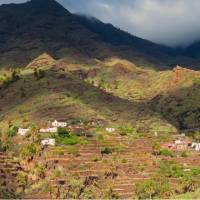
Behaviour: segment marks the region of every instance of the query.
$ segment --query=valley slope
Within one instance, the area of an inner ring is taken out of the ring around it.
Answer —
[[[200,73],[197,71],[189,70],[178,66],[172,70],[158,72],[152,69],[142,69],[126,60],[122,60],[115,58],[104,60],[105,61],[96,60],[89,64],[84,63],[74,64],[67,60],[55,60],[47,54],[43,54],[31,62],[25,69],[19,69],[19,80],[7,82],[14,72],[3,70],[1,72],[2,86],[0,92],[2,97],[0,101],[1,109],[1,119],[8,121],[18,119],[22,121],[24,119],[32,121],[46,121],[55,119],[74,120],[78,118],[84,120],[95,118],[109,123],[118,124],[126,123],[131,124],[138,130],[152,131],[167,130],[181,130],[200,129],[199,120],[199,81]],[[35,74],[39,70],[43,74],[38,79]]]

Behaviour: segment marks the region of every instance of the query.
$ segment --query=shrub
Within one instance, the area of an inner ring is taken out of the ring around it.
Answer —
[[[116,81],[115,79],[114,84],[114,89],[118,89],[119,87],[119,81]]]
[[[155,155],[159,155],[159,154],[161,150],[161,148],[160,143],[156,142],[152,145],[153,152]]]
[[[3,81],[3,86],[6,87],[15,82],[19,80],[20,80],[20,78],[19,73],[14,70],[10,76],[6,76],[4,80]]]
[[[106,84],[104,80],[103,79],[99,82],[98,87],[98,88],[102,89],[106,89]]]
[[[131,126],[125,125],[124,126],[120,126],[118,129],[118,130],[120,134],[120,135],[124,136],[125,135],[130,134],[134,132],[134,130]]]
[[[75,147],[73,147],[69,149],[68,152],[70,154],[71,154],[76,157],[80,156],[79,150]]]
[[[147,180],[141,183],[137,183],[135,186],[136,190],[136,194],[139,199],[150,199],[161,198],[165,198],[170,195],[168,194],[171,193],[171,188],[169,183],[167,179],[163,177],[157,176],[159,177],[154,177],[149,180]]]
[[[27,177],[25,173],[21,171],[21,172],[18,173],[17,177],[17,181],[21,186],[25,186],[27,182]]]
[[[101,160],[100,158],[95,156],[95,157],[92,158],[93,163],[94,162],[97,162]]]
[[[57,141],[59,144],[68,145],[74,145],[79,143],[80,142],[79,138],[75,135],[74,134],[70,134],[70,136],[68,137],[59,137],[58,136]]]
[[[185,176],[183,175],[185,174],[182,166],[172,161],[163,161],[165,162],[161,162],[160,165],[160,173],[161,173],[168,177],[172,177],[177,178]]]
[[[9,128],[7,133],[8,137],[12,137],[16,136],[18,129],[18,127],[14,126],[13,126]]]
[[[84,191],[84,186],[85,188],[84,183],[84,181],[80,179],[71,179],[69,182],[68,194],[68,198],[78,199],[83,191]]]
[[[34,76],[35,76],[37,80],[39,80],[45,77],[45,71],[41,69],[37,70],[38,69],[34,69]]]
[[[104,195],[104,199],[119,199],[119,197],[118,193],[114,191],[112,187],[110,187],[106,190],[105,191],[103,197]]]
[[[15,192],[8,189],[10,188],[0,185],[0,198],[3,199],[15,199],[20,198],[14,193],[12,192]]]
[[[41,177],[39,178],[44,178],[45,176],[45,168],[42,164],[38,164],[38,162],[35,167],[35,169],[37,176]]]
[[[124,157],[121,161],[123,164],[127,163],[127,161]]]
[[[159,153],[160,153],[160,155],[172,157],[174,157],[174,154],[168,149],[161,149]]]
[[[8,139],[7,139],[3,141],[1,139],[0,142],[0,151],[7,152],[5,151],[9,150],[11,143],[12,142]]]
[[[193,80],[194,85],[199,86],[200,86],[200,78],[197,78]]]
[[[105,148],[101,150],[101,154],[111,154],[112,153],[112,149],[108,147],[105,147]]]
[[[64,128],[62,127],[58,127],[58,135],[61,137],[70,137],[70,132]]]
[[[198,184],[197,181],[194,180],[193,177],[186,175],[181,179],[181,188],[183,193],[192,192],[193,192],[198,188]]]
[[[22,148],[21,152],[21,156],[23,159],[27,159],[28,160],[32,159],[35,154],[37,153],[37,149],[35,144],[34,143],[30,143],[32,144],[29,144],[26,146]]]
[[[11,82],[15,82],[21,79],[20,78],[20,77],[18,72],[14,70],[11,75]]]
[[[200,168],[193,168],[191,171],[192,175],[196,176],[200,175]]]
[[[53,172],[52,174],[54,178],[58,178],[62,177],[63,173],[63,169],[59,168],[56,168]]]
[[[188,155],[187,151],[183,151],[181,154],[181,157],[188,157]]]
[[[198,142],[200,142],[200,132],[198,131],[193,134],[193,138]]]
[[[98,196],[97,192],[97,188],[98,189],[96,185],[97,184],[93,185],[92,185],[88,187],[85,187],[83,192],[82,193],[80,197],[80,199],[97,199],[97,194]]]

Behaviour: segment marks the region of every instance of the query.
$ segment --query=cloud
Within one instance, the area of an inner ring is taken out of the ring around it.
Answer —
[[[28,1],[26,0],[0,0],[0,4],[4,4],[15,3],[22,3]]]
[[[91,15],[96,17],[102,20],[102,21],[112,23],[117,26],[137,36],[154,41],[155,42],[164,44],[172,46],[179,45],[188,45],[196,40],[200,39],[200,28],[199,24],[200,12],[199,13],[200,1],[198,0],[130,0],[72,0],[57,0],[68,8],[73,12],[83,13]]]
[[[88,14],[89,15],[94,16],[107,23],[111,23],[120,28],[125,30],[134,35],[150,40],[154,42],[160,43],[172,46],[181,45],[186,45],[190,44],[196,40],[200,40],[200,28],[199,24],[200,12],[199,13],[200,1],[198,0],[57,0],[69,10],[74,13]],[[5,3],[15,2],[16,3],[23,2],[26,0],[0,0],[0,4]]]

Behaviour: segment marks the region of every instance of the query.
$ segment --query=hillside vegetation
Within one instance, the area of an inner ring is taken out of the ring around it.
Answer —
[[[198,66],[199,61],[193,53],[195,46],[191,47],[191,56],[186,49],[179,52],[174,49],[163,46],[138,38],[116,28],[110,24],[106,24],[96,19],[72,14],[54,0],[32,0],[23,4],[0,5],[0,198],[7,199],[144,199],[161,199],[198,197],[200,185],[200,164],[198,147],[200,139],[200,72],[191,69]],[[189,65],[190,69],[183,67]]]
[[[11,120],[19,118],[23,121],[24,118],[37,121],[44,120],[51,120],[58,118],[67,120],[71,119],[98,118],[111,123],[130,123],[139,129],[143,128],[150,131],[165,126],[174,130],[184,130],[197,129],[200,127],[198,123],[199,98],[198,94],[199,90],[199,72],[178,67],[173,70],[160,72],[152,69],[142,69],[127,61],[114,58],[103,61],[94,60],[91,64],[85,63],[76,64],[61,60],[57,61],[47,54],[43,54],[37,58],[24,69],[8,70],[2,70],[1,77],[2,86],[0,92],[2,97],[0,100],[2,119]]]
[[[108,198],[112,199],[121,198],[147,198],[152,195],[159,198],[168,198],[174,195],[182,194],[195,191],[198,187],[199,165],[197,153],[191,150],[180,152],[171,152],[160,147],[161,144],[177,137],[176,135],[184,132],[190,134],[200,130],[199,121],[199,87],[200,73],[177,66],[174,70],[162,71],[157,71],[153,69],[142,69],[129,61],[120,59],[115,57],[101,61],[96,59],[86,62],[80,61],[76,63],[66,59],[56,60],[45,52],[23,68],[15,69],[2,69],[0,74],[0,121],[1,138],[0,143],[0,158],[2,169],[0,174],[2,182],[0,198]],[[65,129],[61,129],[56,133],[38,133],[39,128],[48,127],[49,121],[56,120],[65,121],[70,125]],[[41,139],[50,138],[56,138],[56,145],[51,147],[44,147],[40,145]],[[17,135],[16,131],[19,127],[30,128],[30,132],[25,136]],[[114,132],[108,132],[106,127],[113,127]],[[192,172],[185,173],[188,167]],[[148,187],[153,191],[149,193]]]

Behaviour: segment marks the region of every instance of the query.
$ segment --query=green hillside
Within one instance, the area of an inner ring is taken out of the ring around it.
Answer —
[[[149,193],[143,191],[150,183],[153,191],[156,182],[161,181],[158,189],[159,193],[155,193],[155,197],[169,198],[174,195],[195,191],[198,187],[199,163],[197,153],[192,150],[172,152],[159,146],[163,143],[175,139],[179,134],[184,132],[192,133],[199,130],[199,80],[200,76],[199,72],[186,69],[179,66],[170,71],[157,71],[153,69],[143,69],[128,61],[116,58],[112,58],[101,61],[96,59],[86,62],[80,61],[75,63],[68,59],[56,60],[49,55],[44,53],[22,69],[1,69],[0,78],[1,82],[0,96],[0,128],[1,132],[0,149],[0,166],[2,165],[1,177],[0,198],[108,198],[112,199],[117,198],[148,197]],[[39,133],[39,129],[48,127],[49,122],[55,120],[68,122],[67,128],[52,134],[46,133]],[[55,138],[56,142],[55,146],[44,147],[40,144],[42,140],[48,138]],[[16,129],[21,128],[30,128],[30,132],[25,136],[16,135]],[[107,127],[112,127],[114,132],[105,131]],[[185,174],[183,170],[188,168],[192,171]],[[172,171],[170,172],[163,166],[168,166]],[[176,190],[172,189],[174,184],[178,185]],[[166,181],[164,186],[159,177]],[[192,178],[187,183],[188,174]]]

